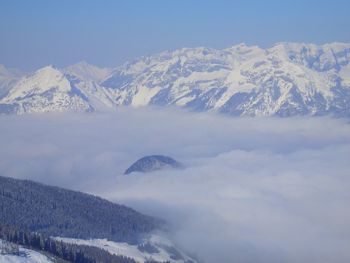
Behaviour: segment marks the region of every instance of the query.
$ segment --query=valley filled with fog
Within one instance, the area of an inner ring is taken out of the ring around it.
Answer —
[[[196,113],[175,109],[144,108],[134,109],[123,107],[112,113],[23,115],[25,116],[1,116],[0,121],[1,130],[0,143],[0,172],[2,176],[35,180],[43,183],[91,193],[134,208],[141,212],[162,218],[169,222],[169,233],[178,245],[195,254],[206,262],[350,262],[350,253],[348,247],[350,236],[349,222],[350,212],[348,208],[350,180],[350,126],[348,120],[323,117],[269,118],[235,118],[206,113]],[[134,173],[124,176],[125,169],[138,158],[151,154],[162,154],[170,156],[184,164],[186,168],[179,170],[162,170],[150,173]]]

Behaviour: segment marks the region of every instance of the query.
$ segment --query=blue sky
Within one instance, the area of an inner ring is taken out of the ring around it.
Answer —
[[[206,46],[216,48],[223,48],[243,42],[269,48],[275,42],[286,41],[323,43],[337,41],[350,43],[350,20],[348,16],[350,9],[350,1],[335,0],[331,1],[299,0],[290,1],[264,0],[226,1],[162,0],[138,0],[116,1],[108,0],[77,0],[73,1],[65,0],[55,1],[51,0],[0,0],[0,64],[25,70],[32,70],[48,64],[53,64],[61,67],[83,60],[101,66],[117,66],[129,59],[165,50],[186,47]]]

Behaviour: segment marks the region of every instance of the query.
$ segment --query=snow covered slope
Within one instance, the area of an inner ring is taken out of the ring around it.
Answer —
[[[242,44],[223,50],[216,50],[204,48],[183,49],[172,52],[166,52],[129,63],[117,69],[101,84],[114,90],[116,103],[136,106],[153,104],[158,105],[175,105],[189,107],[195,110],[202,111],[210,110],[237,115],[264,116],[277,115],[282,116],[305,115],[319,115],[332,114],[338,116],[350,116],[350,44],[335,43],[319,46],[311,44],[293,43],[281,43],[265,50],[255,46],[247,46]]]
[[[0,113],[46,112],[51,111],[88,111],[109,109],[121,105],[130,105],[134,107],[149,105],[167,106],[171,105],[190,108],[197,111],[209,111],[220,112],[238,116],[270,116],[321,115],[350,116],[350,44],[336,43],[321,45],[298,43],[279,43],[267,49],[241,44],[222,50],[206,48],[187,48],[164,52],[129,62],[111,71],[107,69],[99,69],[84,62],[72,66],[60,71],[51,67],[42,69],[18,82],[6,97],[0,100]],[[52,75],[46,71],[55,71]],[[50,76],[49,82],[45,74]]]
[[[3,263],[53,263],[53,261],[49,259],[49,258],[42,254],[33,250],[27,249],[20,246],[19,245],[18,251],[15,252],[17,253],[0,253],[0,262]],[[1,239],[0,241],[0,245],[1,245],[3,241]]]
[[[31,75],[26,76],[19,80],[4,98],[0,100],[0,112],[5,113],[14,113],[18,114],[38,112],[52,112],[81,111],[89,112],[97,110],[101,110],[114,106],[103,87],[100,87],[93,79],[99,78],[101,72],[94,72],[92,68],[86,66],[86,71],[83,70],[82,65],[79,66],[72,66],[70,69],[60,70],[52,66],[48,66],[40,69]]]
[[[1,100],[0,109],[11,112],[21,113],[28,112],[40,112],[63,111],[74,111],[83,110],[87,111],[91,109],[91,107],[88,102],[88,98],[79,89],[72,85],[66,77],[58,70],[51,66],[47,66],[30,75],[23,78],[10,90],[8,95]]]
[[[112,69],[106,68],[99,68],[93,65],[88,64],[85,60],[80,62],[63,69],[64,74],[73,75],[79,78],[87,81],[91,81],[98,82],[106,78],[112,71]]]
[[[152,235],[143,241],[145,242],[138,245],[132,245],[125,243],[109,241],[106,239],[92,239],[88,240],[80,239],[64,238],[58,237],[54,239],[67,243],[91,246],[106,250],[110,253],[116,255],[123,256],[134,259],[137,263],[143,263],[148,261],[151,259],[157,262],[182,263],[196,263],[197,261],[179,250],[167,239],[158,235]]]
[[[12,254],[2,255],[0,253],[0,262],[3,263],[51,263],[54,261],[52,261],[44,255],[41,254],[33,250],[26,249],[24,248],[20,248],[20,255],[10,255]]]

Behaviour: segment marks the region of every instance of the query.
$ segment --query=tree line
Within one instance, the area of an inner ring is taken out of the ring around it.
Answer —
[[[20,230],[14,227],[0,224],[0,239],[4,240],[11,243],[24,246],[35,250],[47,252],[57,257],[70,262],[79,263],[137,263],[134,259],[119,255],[114,255],[105,250],[92,246],[72,244],[56,240],[50,237],[47,237],[39,233],[34,233],[27,231]]]

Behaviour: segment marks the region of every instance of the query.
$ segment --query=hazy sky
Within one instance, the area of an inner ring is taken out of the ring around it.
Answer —
[[[83,60],[102,66],[116,66],[129,59],[163,50],[183,47],[206,46],[217,48],[222,48],[243,42],[267,47],[278,41],[296,41],[320,43],[337,41],[350,42],[350,20],[348,16],[350,1],[334,0],[325,1],[319,0],[290,0],[282,0],[204,1],[177,0],[173,1],[135,1],[131,0],[123,1],[77,1],[62,0],[58,1],[36,0],[29,1],[9,0],[0,0],[0,64],[30,70],[49,64],[64,66]]]

